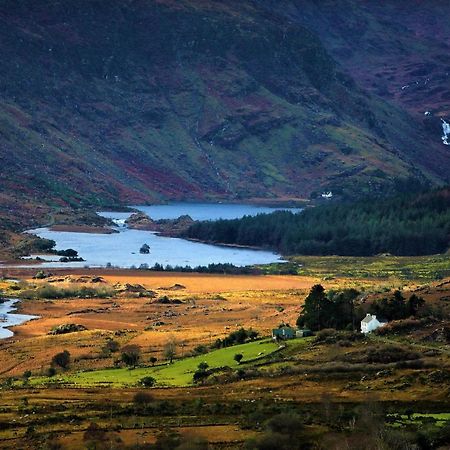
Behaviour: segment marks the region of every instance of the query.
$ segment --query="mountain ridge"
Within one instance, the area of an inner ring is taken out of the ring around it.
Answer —
[[[295,23],[276,8],[262,8],[258,1],[230,2],[193,0],[104,2],[88,0],[81,7],[68,0],[55,1],[7,0],[0,6],[1,36],[4,71],[0,78],[0,144],[2,151],[4,205],[29,201],[35,205],[82,207],[119,203],[160,201],[166,199],[242,199],[254,197],[309,197],[325,189],[351,196],[385,192],[399,179],[413,178],[434,184],[447,181],[450,152],[431,139],[425,125],[399,107],[367,92],[322,41],[327,36],[305,23]]]

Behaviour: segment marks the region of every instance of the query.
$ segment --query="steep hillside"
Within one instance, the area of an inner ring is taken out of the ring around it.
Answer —
[[[450,20],[450,3],[445,0],[395,0],[380,2],[365,0],[324,0],[319,2],[311,0],[256,0],[259,5],[280,14],[318,34],[328,51],[355,80],[366,89],[386,99],[392,100],[423,121],[437,142],[441,141],[441,126],[440,117],[450,119]]]
[[[122,202],[139,202],[170,198],[243,198],[266,196],[308,197],[312,192],[327,189],[357,194],[379,191],[392,184],[394,179],[411,177],[439,182],[449,177],[450,153],[446,147],[429,139],[425,128],[400,109],[366,93],[338,67],[314,32],[307,30],[305,25],[252,1],[163,0],[158,1],[130,0],[86,0],[80,3],[69,0],[3,0],[0,5],[0,47],[3,61],[0,76],[0,139],[2,174],[1,189],[13,212],[15,201],[26,199],[32,203],[77,206]]]

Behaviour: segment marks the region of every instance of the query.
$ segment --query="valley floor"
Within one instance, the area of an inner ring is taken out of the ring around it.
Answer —
[[[312,443],[318,448],[356,448],[367,440],[364,448],[377,448],[368,441],[377,427],[387,426],[386,437],[395,429],[408,436],[424,423],[438,436],[446,425],[450,408],[448,384],[450,363],[448,342],[429,338],[438,326],[431,325],[413,334],[376,335],[361,341],[351,341],[339,335],[322,342],[313,337],[276,344],[267,339],[203,353],[204,348],[242,328],[256,330],[263,338],[281,323],[295,324],[302,304],[311,286],[320,282],[327,290],[354,287],[366,293],[367,299],[378,297],[395,288],[421,293],[427,301],[441,306],[447,319],[450,280],[428,282],[390,277],[356,277],[348,272],[342,277],[313,271],[312,263],[318,264],[318,260],[298,258],[309,275],[239,275],[185,274],[119,270],[55,270],[51,277],[40,280],[33,279],[34,271],[23,269],[10,270],[7,275],[20,282],[2,281],[0,287],[6,295],[28,297],[34,292],[52,294],[71,288],[113,289],[114,294],[98,298],[31,298],[22,300],[19,311],[40,317],[14,328],[14,337],[0,341],[0,373],[2,404],[0,411],[0,448],[178,448],[174,442],[194,448],[205,448],[205,439],[212,449],[243,448],[245,442],[266,438],[265,422],[280,413],[297,413],[304,422],[299,441]],[[136,344],[141,350],[141,363],[137,369],[115,368],[121,352],[105,352],[105,347],[112,339],[122,348]],[[394,346],[413,358],[394,362],[367,363],[366,355],[372,351]],[[47,374],[53,356],[63,350],[70,351],[70,367],[52,376]],[[205,361],[213,373],[207,382],[194,384],[192,378],[199,363]],[[48,334],[61,324],[77,324],[86,330],[63,334]],[[176,357],[173,365],[167,365],[165,351],[168,341],[176,342]],[[156,378],[156,387],[144,388],[139,382],[145,375]],[[232,357],[237,353],[244,355],[240,365]],[[424,413],[425,417],[412,417],[410,413]],[[155,368],[149,361],[156,357]]]

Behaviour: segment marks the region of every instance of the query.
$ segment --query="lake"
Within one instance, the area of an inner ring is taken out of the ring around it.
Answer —
[[[85,261],[64,263],[54,260],[59,258],[44,256],[47,261],[38,266],[45,268],[60,267],[103,267],[110,265],[123,268],[138,267],[143,263],[152,266],[156,263],[175,266],[206,266],[212,263],[229,263],[239,266],[258,264],[266,264],[280,261],[280,256],[274,252],[205,244],[182,239],[160,236],[154,232],[128,229],[125,225],[125,221],[132,213],[116,212],[100,212],[99,214],[113,220],[117,226],[118,233],[108,234],[99,234],[53,231],[46,228],[41,228],[28,231],[43,238],[55,240],[57,251],[73,247]],[[189,215],[195,220],[216,220],[222,218],[230,219],[262,213],[268,213],[281,209],[288,209],[298,213],[302,209],[274,208],[253,205],[233,204],[176,203],[166,205],[140,206],[133,207],[144,212],[155,220],[177,218],[181,215]],[[139,250],[144,243],[150,246],[150,254],[140,254]]]
[[[37,316],[18,314],[14,313],[15,309],[14,305],[19,301],[16,299],[9,299],[0,304],[0,339],[11,337],[14,333],[6,328],[12,326],[19,325],[32,319],[37,318]]]

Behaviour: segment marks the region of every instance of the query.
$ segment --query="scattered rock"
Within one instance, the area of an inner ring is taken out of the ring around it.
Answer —
[[[384,369],[386,370],[382,370],[376,373],[376,376],[377,378],[382,377],[386,377],[392,375],[392,370],[390,369]]]
[[[66,315],[70,315],[85,314],[92,313],[99,314],[104,313],[109,311],[109,308],[99,308],[95,309],[91,308],[86,308],[88,309],[79,310],[70,312]]]
[[[180,304],[184,303],[180,300],[178,299],[170,299],[170,298],[166,296],[162,296],[164,297],[161,297],[152,302],[152,303],[157,304]]]
[[[148,244],[144,243],[141,247],[139,251],[141,255],[142,254],[149,254],[150,252],[150,246]]]
[[[113,287],[116,292],[120,294],[139,294],[140,297],[149,297],[153,298],[157,295],[154,291],[148,290],[143,286],[139,284],[131,284],[127,283],[123,284],[118,283],[113,286]]]
[[[173,285],[168,287],[161,287],[157,289],[161,290],[182,290],[187,288],[184,285],[176,283],[176,284]]]
[[[75,277],[77,276],[67,275],[69,276],[61,277],[56,277],[50,276],[47,280],[48,283],[59,283],[63,282],[70,283],[106,283],[106,282],[102,277],[98,276],[86,276],[88,275],[81,276]]]

